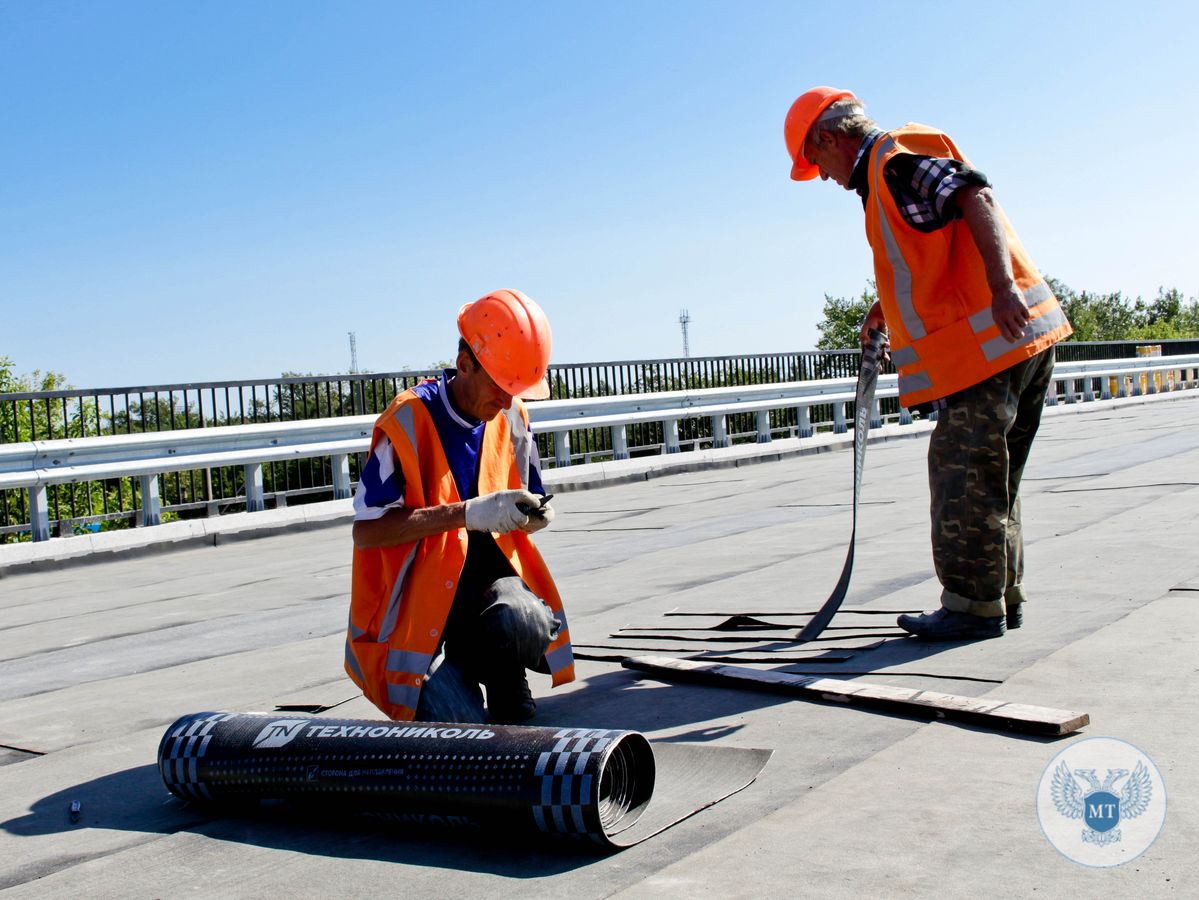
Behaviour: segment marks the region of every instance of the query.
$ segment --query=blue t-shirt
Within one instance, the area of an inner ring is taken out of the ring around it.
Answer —
[[[485,423],[461,412],[454,404],[448,388],[449,379],[454,376],[454,370],[445,370],[438,379],[421,383],[412,389],[424,404],[434,423],[460,498],[464,500],[477,496],[479,463]],[[376,444],[362,470],[354,501],[355,519],[373,519],[381,517],[388,509],[403,506],[404,480],[397,458],[390,442],[384,434]],[[528,476],[529,490],[544,495],[534,441]]]

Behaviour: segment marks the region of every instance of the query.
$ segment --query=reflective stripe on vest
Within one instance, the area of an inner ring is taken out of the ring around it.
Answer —
[[[435,655],[465,562],[467,542],[465,529],[455,529],[403,546],[355,550],[350,620],[347,628],[345,670],[373,703],[392,719],[409,720],[415,718],[424,679]],[[397,397],[377,422],[372,446],[386,434],[405,480],[405,505],[415,507],[442,505],[460,500],[433,421],[417,396],[408,390]],[[521,402],[516,400],[504,414],[486,423],[477,482],[481,495],[528,484],[528,465],[535,451]],[[520,531],[494,536],[498,546],[530,590],[543,600],[563,626],[545,655],[555,686],[574,680],[573,655],[560,595],[539,552],[526,534]]]
[[[1067,323],[1066,315],[1055,301],[1040,315],[1026,323],[1024,336],[1011,343],[1001,335],[984,342],[981,349],[988,361],[993,361],[1017,348],[1031,343]]]
[[[528,474],[531,455],[531,436],[522,416],[516,404],[512,403],[504,412],[509,424],[511,438],[516,469],[519,474],[521,487],[527,490],[529,479]]]
[[[394,630],[400,610],[403,588],[406,581],[408,572],[415,557],[417,545],[413,544],[403,563],[398,577],[390,595],[387,609],[379,629],[379,638],[381,642],[388,640]]]
[[[1002,336],[987,342],[982,347],[988,360],[993,360],[1004,353],[1030,342],[1067,322],[1066,318],[1056,301],[1045,310],[1039,313],[1037,307],[1048,300],[1055,299],[1047,283],[1042,281],[1023,291],[1023,296],[1035,318],[1028,323],[1026,333],[1021,339],[1009,343]],[[920,361],[920,357],[913,344],[891,351],[891,361],[895,367],[908,367]],[[980,334],[995,324],[991,308],[989,307],[970,316],[969,321],[975,334]],[[919,379],[911,381],[914,385],[919,383]]]
[[[894,294],[901,318],[908,333],[913,340],[925,337],[927,333],[923,320],[916,310],[913,300],[911,271],[904,257],[889,223],[881,202],[877,201],[879,205],[880,226],[888,259],[892,268]],[[896,144],[890,137],[881,139],[875,153],[876,185],[884,185],[885,181],[881,178],[881,169],[885,156]]]
[[[423,677],[428,671],[433,659],[433,654],[404,650],[389,650],[387,655],[386,670],[389,674],[409,674]]]
[[[412,710],[414,714],[419,702],[420,688],[417,686],[398,684],[388,682],[386,687],[387,699],[394,706]]]
[[[1012,343],[1001,337],[994,322],[985,265],[967,223],[960,217],[927,234],[908,225],[883,177],[889,160],[901,153],[966,160],[947,135],[924,126],[910,125],[880,137],[868,163],[869,193],[866,212],[866,227],[874,258],[879,300],[892,332],[891,360],[897,368],[901,404],[911,407],[957,393],[1037,353],[1070,335],[1071,327],[1052,292],[1027,255],[1001,209],[994,211],[1005,233],[1013,276],[1032,315],[1022,336]]]

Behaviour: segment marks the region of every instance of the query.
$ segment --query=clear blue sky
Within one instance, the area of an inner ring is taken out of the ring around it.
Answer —
[[[349,370],[348,331],[356,331],[360,368],[381,372],[452,356],[457,307],[497,287],[519,287],[540,302],[551,317],[558,363],[681,355],[680,308],[689,308],[693,356],[810,349],[825,294],[856,295],[872,275],[859,201],[830,183],[791,183],[780,129],[796,95],[817,83],[851,88],[885,128],[916,120],[945,129],[986,174],[1039,267],[1076,288],[1153,297],[1161,284],[1199,295],[1195,218],[1199,195],[1191,161],[1197,141],[1199,16],[1193,3],[1023,2],[976,4],[741,2],[182,2],[0,0],[0,350],[23,372],[52,368],[81,388]]]

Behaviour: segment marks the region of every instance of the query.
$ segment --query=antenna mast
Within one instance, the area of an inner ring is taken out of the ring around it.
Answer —
[[[682,309],[678,320],[681,326],[683,342],[683,356],[688,359],[690,355],[689,349],[688,326],[691,318],[687,309]]]
[[[358,374],[358,362],[356,344],[356,333],[353,331],[348,332],[351,357],[351,365],[350,374]]]

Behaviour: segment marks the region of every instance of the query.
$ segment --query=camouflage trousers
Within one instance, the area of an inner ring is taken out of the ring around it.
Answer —
[[[1053,347],[946,399],[931,438],[928,457],[934,566],[943,588],[941,602],[946,609],[982,616],[997,616],[1026,599],[1022,581],[1024,564],[1019,492],[1021,477],[1039,424],[1054,361]]]

